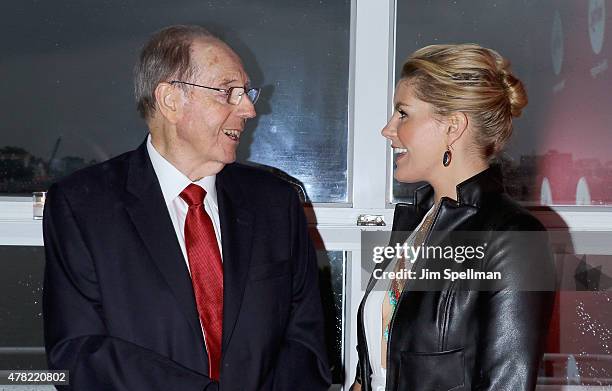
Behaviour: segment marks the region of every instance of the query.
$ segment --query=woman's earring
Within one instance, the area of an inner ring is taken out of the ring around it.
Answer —
[[[444,153],[442,162],[444,167],[448,167],[450,165],[452,158],[452,154],[449,147],[447,147],[447,149]]]

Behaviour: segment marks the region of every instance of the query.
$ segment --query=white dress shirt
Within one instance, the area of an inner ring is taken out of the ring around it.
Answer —
[[[184,229],[186,217],[188,209],[188,204],[180,197],[180,193],[189,185],[193,183],[202,187],[206,192],[204,203],[205,210],[211,218],[216,236],[222,261],[223,259],[222,246],[217,196],[215,185],[216,181],[216,175],[205,177],[195,182],[193,182],[168,161],[156,150],[151,141],[150,133],[147,139],[147,150],[156,175],[160,184],[165,202],[188,269],[189,271],[189,263],[186,250]]]

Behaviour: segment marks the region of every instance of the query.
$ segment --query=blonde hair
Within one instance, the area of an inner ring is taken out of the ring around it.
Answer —
[[[499,152],[512,134],[512,117],[519,117],[528,100],[522,82],[511,73],[508,61],[495,51],[475,44],[457,44],[455,45],[431,45],[418,50],[409,57],[402,67],[401,79],[409,81],[413,87],[417,98],[433,105],[436,115],[446,116],[454,112],[463,112],[469,115],[476,133],[476,143],[486,158],[491,158]]]

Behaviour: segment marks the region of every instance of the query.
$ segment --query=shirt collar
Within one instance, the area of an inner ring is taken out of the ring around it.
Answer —
[[[154,169],[156,175],[160,184],[165,202],[169,206],[172,201],[177,198],[180,194],[189,184],[194,183],[202,187],[207,192],[206,199],[211,201],[215,209],[218,209],[216,187],[215,188],[216,179],[216,175],[208,176],[197,181],[193,182],[168,161],[156,150],[151,141],[150,133],[147,138],[147,151]]]

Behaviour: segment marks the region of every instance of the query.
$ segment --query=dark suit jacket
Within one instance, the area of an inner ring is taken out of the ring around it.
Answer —
[[[445,267],[459,272],[470,268],[480,272],[501,272],[502,280],[494,283],[459,280],[407,281],[391,321],[387,355],[386,391],[533,390],[536,385],[538,365],[542,353],[554,299],[555,279],[552,256],[544,227],[528,212],[504,193],[500,170],[493,166],[457,185],[458,202],[447,198],[442,199],[431,230],[425,241],[426,246],[446,245],[487,244],[483,259],[459,262],[420,258],[411,266],[418,276],[424,268],[440,273]],[[433,203],[433,188],[427,185],[416,190],[412,204],[397,204],[390,244],[404,243],[410,231],[415,229]],[[371,369],[364,323],[364,304],[376,281],[371,279],[358,312],[358,356],[357,381],[362,384],[362,391],[371,391]],[[388,265],[388,260],[378,266],[383,269]]]
[[[305,218],[296,192],[286,183],[263,171],[238,164],[227,165],[218,175],[216,183],[222,236],[224,279],[224,313],[220,383],[209,380],[207,357],[190,278],[158,181],[143,142],[138,149],[78,172],[53,185],[49,191],[44,217],[44,237],[47,261],[45,272],[43,306],[45,341],[50,369],[69,369],[71,386],[62,389],[90,391],[101,390],[174,390],[189,391],[220,390],[323,390],[328,388],[330,378],[324,344],[324,333],[315,254],[308,236]]]

